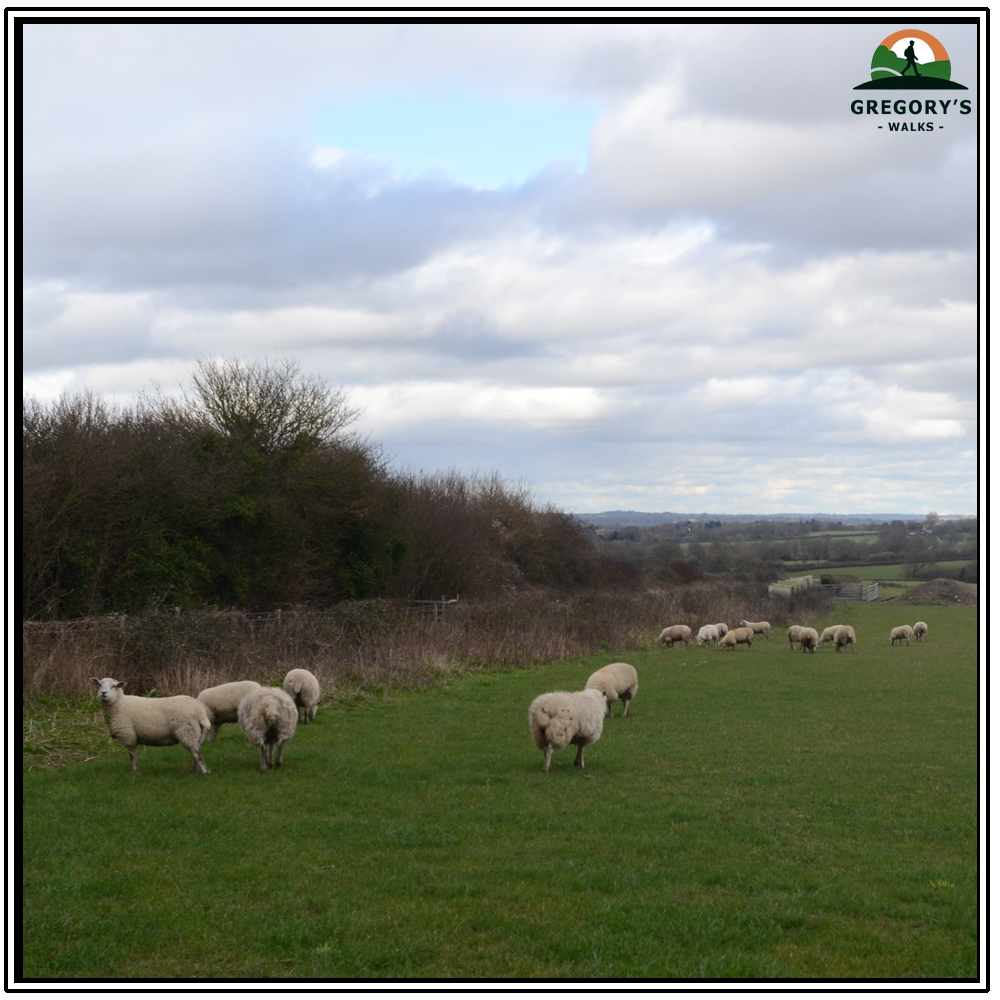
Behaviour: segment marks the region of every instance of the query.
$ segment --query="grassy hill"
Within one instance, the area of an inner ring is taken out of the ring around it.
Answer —
[[[844,604],[836,613],[858,631],[856,654],[792,652],[781,633],[747,651],[649,648],[511,672],[484,672],[429,691],[321,711],[286,747],[284,770],[261,774],[256,750],[230,725],[204,750],[213,774],[188,776],[182,747],[143,749],[137,776],[120,746],[82,763],[23,774],[23,975],[32,978],[570,978],[968,978],[977,976],[977,609]],[[527,706],[546,689],[580,689],[591,671],[619,657],[637,665],[641,685],[628,719],[609,719],[582,772],[572,767],[572,749],[556,754],[548,777],[527,730]],[[887,634],[905,613],[929,622],[929,642],[890,649]]]

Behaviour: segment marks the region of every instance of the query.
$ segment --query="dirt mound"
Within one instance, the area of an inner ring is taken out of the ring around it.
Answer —
[[[911,588],[905,593],[889,600],[897,603],[951,605],[978,605],[978,594],[976,590],[964,583],[943,578],[937,579]]]

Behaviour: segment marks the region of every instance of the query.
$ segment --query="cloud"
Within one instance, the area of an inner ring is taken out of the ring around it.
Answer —
[[[620,205],[632,211],[726,209],[735,204],[775,197],[794,197],[833,183],[844,184],[876,170],[908,168],[933,169],[945,161],[953,141],[913,145],[888,141],[867,116],[845,115],[839,124],[822,121],[811,124],[777,122],[764,118],[707,115],[682,111],[680,95],[675,87],[657,86],[645,90],[597,121],[591,141],[591,168],[598,184]],[[955,121],[956,136],[974,135],[974,124]]]
[[[126,399],[154,379],[172,391],[199,354],[294,355],[310,370],[347,386],[364,409],[359,429],[384,442],[399,464],[498,469],[530,478],[544,496],[572,507],[732,510],[830,509],[941,509],[975,507],[977,319],[975,115],[929,136],[880,133],[874,117],[851,115],[850,104],[877,41],[868,25],[27,25],[25,26],[24,343],[26,387],[46,397],[83,386]],[[586,170],[557,158],[582,135],[579,115],[528,135],[497,127],[509,150],[496,190],[483,187],[483,154],[453,111],[456,92],[481,120],[483,108],[519,109],[544,125],[560,109],[585,109],[592,121]],[[947,26],[954,67],[973,65],[974,29]],[[391,149],[376,138],[399,133],[400,108],[414,112],[407,145]],[[380,117],[351,134],[331,110],[348,108]]]

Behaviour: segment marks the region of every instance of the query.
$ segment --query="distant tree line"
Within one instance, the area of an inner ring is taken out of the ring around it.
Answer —
[[[690,581],[708,574],[735,574],[763,580],[773,579],[802,564],[876,565],[905,564],[908,576],[950,575],[950,571],[937,567],[939,562],[976,559],[978,552],[978,520],[974,518],[943,520],[931,512],[924,521],[895,521],[847,527],[840,522],[823,522],[813,519],[797,522],[760,520],[752,522],[682,521],[653,526],[623,526],[596,530],[598,550],[617,560],[628,561],[645,576],[665,583]],[[969,572],[959,570],[955,574],[972,582],[979,572],[976,566]],[[866,534],[866,539],[851,537]]]
[[[318,378],[304,376],[295,361],[251,362],[232,360],[198,362],[190,389],[179,400],[148,393],[131,406],[116,406],[86,392],[46,404],[27,396],[22,407],[22,593],[25,618],[64,618],[202,604],[257,610],[299,604],[326,606],[343,600],[380,596],[438,598],[444,595],[484,596],[523,586],[582,587],[634,583],[639,573],[631,564],[602,559],[588,530],[568,514],[537,503],[527,489],[495,475],[401,473],[391,470],[379,446],[350,431],[356,415],[343,391]]]

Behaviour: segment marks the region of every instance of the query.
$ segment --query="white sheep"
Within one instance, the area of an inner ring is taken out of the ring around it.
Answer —
[[[843,647],[850,645],[853,654],[855,649],[856,641],[856,636],[853,627],[846,625],[842,625],[837,631],[834,636],[835,652],[839,653]]]
[[[692,631],[690,627],[686,625],[673,625],[663,629],[657,641],[672,647],[675,642],[681,641],[687,646],[692,638]]]
[[[752,629],[755,634],[763,634],[766,639],[769,639],[770,623],[763,621],[758,622],[740,621],[740,627]]]
[[[801,637],[806,628],[806,627],[795,625],[789,627],[787,635],[789,640],[791,649],[794,650],[795,644],[801,642]]]
[[[729,630],[728,624],[721,622],[716,624],[716,628],[718,629],[718,635],[720,640]]]
[[[695,638],[696,642],[699,647],[710,642],[718,643],[719,635],[718,625],[713,624],[709,624],[701,627]]]
[[[915,641],[919,642],[927,636],[928,631],[928,627],[926,623],[922,621],[918,621],[913,627],[913,636]]]
[[[748,647],[748,651],[752,651],[752,646],[755,634],[752,629],[745,627],[739,627],[728,631],[718,644],[719,649],[731,648],[735,649],[736,645],[745,643]]]
[[[238,722],[250,742],[260,748],[261,770],[266,771],[268,767],[280,768],[282,764],[282,750],[284,745],[294,734],[298,718],[298,710],[292,698],[283,689],[272,687],[250,691],[240,702],[238,708]]]
[[[585,685],[585,689],[595,689],[601,691],[607,703],[608,715],[613,717],[613,703],[620,698],[624,705],[623,718],[629,714],[630,700],[636,695],[638,688],[637,672],[632,665],[622,662],[617,662],[605,666],[592,674]]]
[[[832,642],[837,631],[844,626],[840,624],[830,626],[824,629],[819,639],[818,646],[821,646],[829,642]]]
[[[211,730],[208,737],[209,741],[215,741],[222,724],[238,722],[238,706],[243,697],[251,691],[261,687],[256,681],[237,681],[210,687],[200,692],[197,699],[205,708],[211,724]]]
[[[137,745],[168,746],[180,743],[192,754],[192,761],[189,773],[197,766],[206,774],[210,772],[199,749],[211,726],[203,704],[188,696],[176,696],[164,698],[149,698],[125,695],[123,691],[125,684],[109,677],[101,679],[91,678],[111,738],[119,741],[129,752],[133,772],[138,772]]]
[[[284,679],[283,686],[284,691],[292,697],[297,707],[301,710],[300,721],[307,723],[311,722],[316,716],[318,703],[321,699],[321,690],[317,678],[308,670],[299,668],[289,671]]]
[[[815,629],[807,627],[802,627],[801,629],[799,641],[803,652],[815,652],[819,642],[819,635]]]
[[[543,773],[549,773],[552,751],[563,749],[572,743],[579,747],[574,765],[584,769],[584,748],[598,740],[602,734],[606,708],[604,695],[594,687],[576,693],[554,692],[540,695],[531,704],[529,710],[529,724],[534,743],[544,754]]]
[[[913,630],[909,625],[902,625],[891,630],[890,635],[890,645],[894,645],[898,642],[901,646],[904,639],[909,647],[910,641]]]

